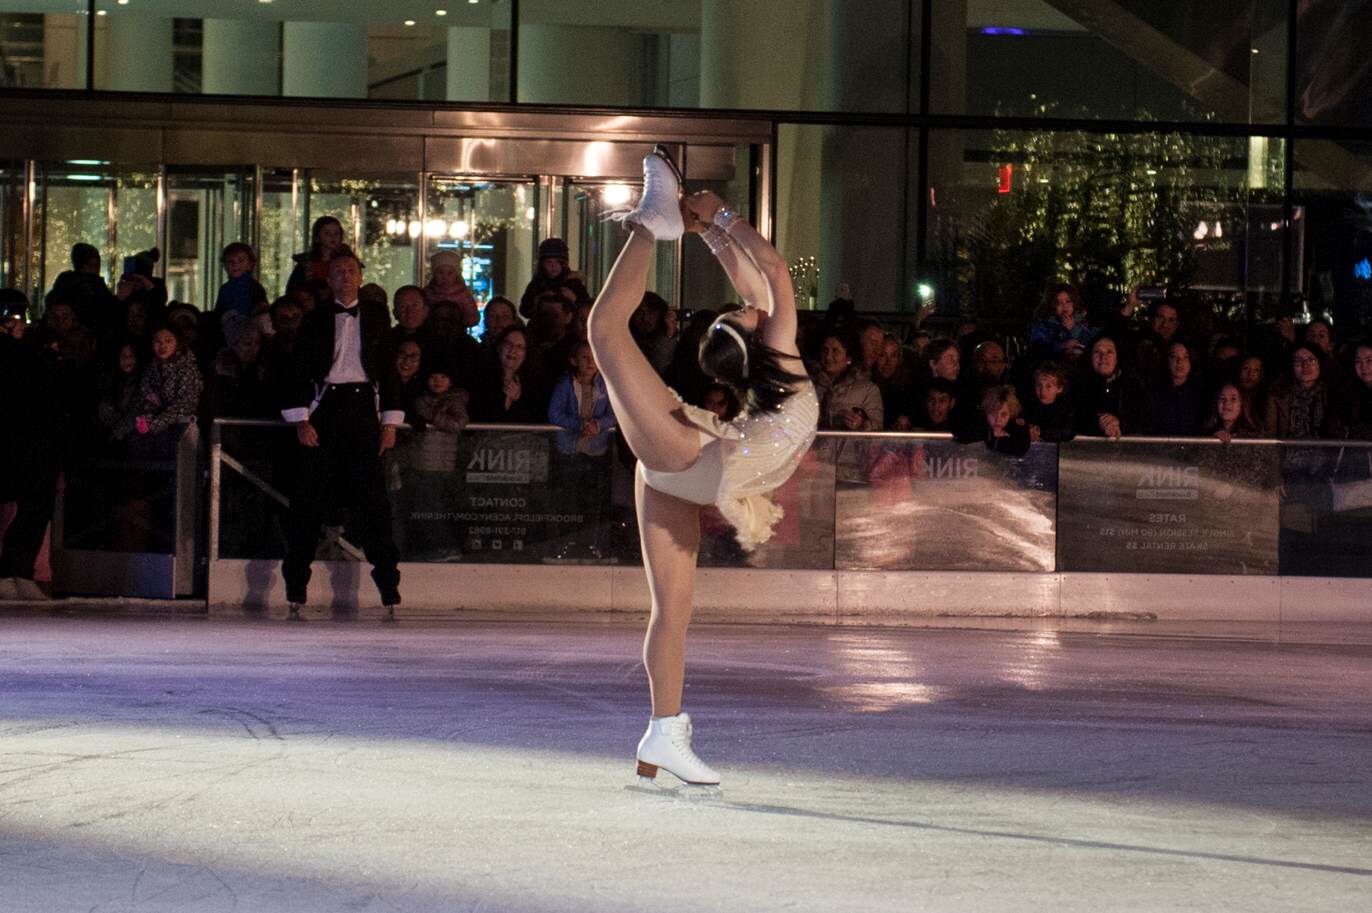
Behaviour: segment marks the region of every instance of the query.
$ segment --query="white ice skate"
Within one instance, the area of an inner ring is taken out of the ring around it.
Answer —
[[[624,212],[611,214],[609,218],[620,221],[636,223],[644,228],[658,241],[673,241],[684,235],[684,223],[681,216],[679,199],[681,179],[680,172],[667,150],[660,146],[655,146],[653,151],[643,159],[644,188],[636,209]]]
[[[649,725],[637,748],[637,770],[641,783],[652,781],[660,768],[670,773],[685,783],[694,786],[717,786],[720,781],[719,774],[704,763],[691,749],[692,728],[689,715],[683,712],[673,716],[651,718]]]

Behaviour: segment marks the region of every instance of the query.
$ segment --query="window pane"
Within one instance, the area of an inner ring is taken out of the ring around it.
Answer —
[[[1302,217],[1296,221],[1308,262],[1306,267],[1308,306],[1311,315],[1333,320],[1336,341],[1348,340],[1372,320],[1372,143],[1337,142],[1322,140],[1303,140],[1295,143],[1294,200]]]
[[[157,246],[157,214],[158,180],[157,169],[82,160],[44,165],[40,170],[37,207],[38,235],[41,239],[42,258],[40,285],[49,290],[60,273],[72,269],[71,252],[76,243],[92,244],[101,254],[102,274],[111,289],[124,270],[124,259]],[[162,276],[163,263],[153,271]]]
[[[374,175],[350,177],[314,173],[309,176],[309,191],[307,221],[312,224],[319,216],[330,215],[342,222],[345,242],[358,253],[365,265],[364,282],[379,284],[389,295],[400,286],[414,283],[417,277],[417,238],[388,229],[388,220],[397,212],[418,213],[418,186],[415,177]],[[301,251],[309,248],[309,238],[301,240]]]
[[[1296,64],[1296,118],[1305,123],[1367,127],[1372,122],[1372,60],[1366,52],[1367,37],[1372,33],[1372,4],[1342,0],[1306,0],[1299,4]]]
[[[106,90],[276,96],[481,101],[508,99],[508,24],[510,0],[486,0],[448,4],[405,2],[387,4],[349,3],[311,4],[308,14],[298,4],[185,2],[181,0],[141,0],[136,4],[97,0],[95,87]],[[84,43],[78,44],[80,77],[84,81]]]
[[[214,309],[218,292],[226,277],[220,265],[224,245],[236,241],[250,241],[249,219],[252,203],[252,188],[246,172],[226,169],[172,167],[167,170],[167,249],[165,253],[165,274],[170,299],[191,303],[206,311]]]
[[[901,112],[906,110],[911,24],[918,21],[918,5],[908,0],[863,0],[860,11],[840,0],[769,0],[760,3],[735,0],[687,0],[655,4],[593,0],[522,0],[519,6],[518,101],[628,106]]]
[[[536,249],[535,227],[537,223],[538,185],[531,181],[495,181],[434,175],[429,181],[425,233],[429,256],[441,249],[457,251],[463,258],[463,276],[482,308],[494,295],[506,296],[518,306],[525,285],[530,277]]]
[[[1107,316],[1133,287],[1156,286],[1183,297],[1185,322],[1195,331],[1241,322],[1250,303],[1258,314],[1278,307],[1282,269],[1282,146],[1261,138],[996,131],[980,132],[937,131],[931,139],[928,263],[942,317],[972,316],[1009,334],[1024,335],[1048,284],[1063,281],[1077,284],[1094,314]]]
[[[859,311],[901,311],[913,308],[913,291],[905,281],[907,150],[905,129],[893,128],[783,125],[778,133],[775,243],[792,268],[799,308],[822,309],[839,294],[839,286],[845,283]]]
[[[87,4],[78,0],[62,2],[6,4],[0,18],[0,87],[11,88],[69,89],[86,87]]]
[[[971,0],[964,4],[934,4],[934,61],[931,103],[933,112],[990,115],[1135,118],[1275,123],[1284,119],[1287,3],[1282,0],[1218,0],[1202,3],[1180,0]]]

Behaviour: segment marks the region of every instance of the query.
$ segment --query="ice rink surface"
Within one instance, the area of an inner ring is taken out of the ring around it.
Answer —
[[[3,913],[279,911],[664,911],[1355,911],[1372,909],[1372,648],[1078,633],[724,626],[692,630],[686,707],[696,719],[696,749],[724,775],[720,798],[636,790],[632,751],[647,719],[637,626],[498,623],[407,625],[9,616],[0,618],[0,909]]]

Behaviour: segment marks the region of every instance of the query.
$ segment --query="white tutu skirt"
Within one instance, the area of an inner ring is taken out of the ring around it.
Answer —
[[[716,504],[724,518],[734,526],[739,544],[750,552],[769,539],[784,512],[766,496],[790,478],[816,437],[819,405],[813,386],[807,382],[774,413],[743,414],[726,423],[709,411],[683,403],[684,414],[700,430],[700,455],[692,466],[679,472],[662,472],[638,466],[646,484],[659,491],[698,505]]]

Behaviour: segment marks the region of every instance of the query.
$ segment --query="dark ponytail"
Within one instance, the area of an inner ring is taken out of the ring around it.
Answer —
[[[779,410],[787,398],[796,393],[796,385],[808,379],[806,375],[794,373],[782,367],[783,359],[794,358],[760,342],[754,334],[746,332],[730,321],[715,321],[702,338],[698,355],[700,367],[709,377],[732,388],[746,405],[747,412],[774,412]],[[729,328],[738,333],[746,341],[746,360],[744,350]]]

